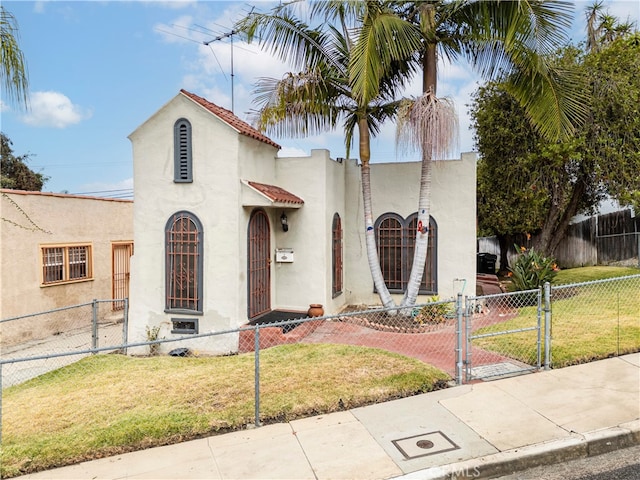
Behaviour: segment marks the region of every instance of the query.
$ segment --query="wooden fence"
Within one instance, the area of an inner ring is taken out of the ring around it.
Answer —
[[[607,265],[621,263],[640,266],[639,252],[640,248],[640,215],[632,216],[632,211],[628,209],[615,212],[591,217],[581,222],[570,225],[568,233],[557,249],[555,257],[560,266],[566,268],[593,265]],[[499,266],[500,250],[498,241],[496,237],[480,237],[478,241],[478,252],[485,252],[497,255]],[[517,254],[514,248],[509,250],[509,264],[511,265]]]

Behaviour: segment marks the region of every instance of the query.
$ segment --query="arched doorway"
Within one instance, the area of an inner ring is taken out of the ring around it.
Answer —
[[[248,231],[248,243],[247,254],[248,262],[247,267],[248,289],[248,318],[250,319],[267,312],[271,311],[270,298],[271,291],[270,278],[271,259],[270,254],[270,228],[268,216],[264,210],[257,209],[252,212],[249,222]]]

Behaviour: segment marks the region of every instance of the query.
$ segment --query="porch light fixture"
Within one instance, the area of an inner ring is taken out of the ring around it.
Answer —
[[[288,220],[286,214],[283,212],[280,218],[281,223],[283,231],[286,232],[288,231]]]

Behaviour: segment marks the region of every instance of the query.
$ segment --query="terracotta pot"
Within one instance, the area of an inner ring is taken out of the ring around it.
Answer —
[[[309,308],[307,313],[309,317],[319,317],[324,315],[324,310],[322,304],[310,304],[310,308]]]

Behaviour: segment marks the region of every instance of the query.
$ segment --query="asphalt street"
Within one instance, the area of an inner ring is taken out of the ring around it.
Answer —
[[[640,479],[640,446],[631,447],[596,456],[565,462],[553,465],[546,465],[515,473],[511,475],[499,477],[499,480],[636,480]]]

